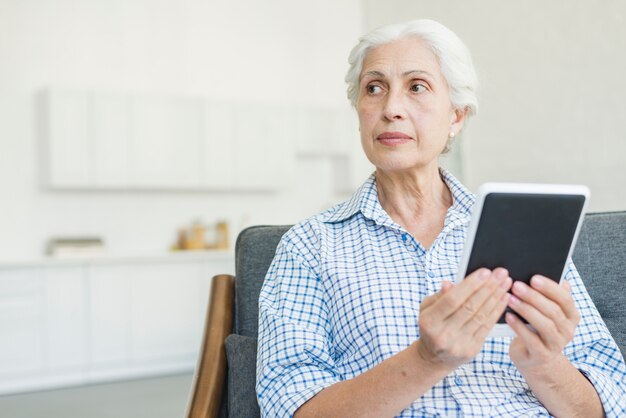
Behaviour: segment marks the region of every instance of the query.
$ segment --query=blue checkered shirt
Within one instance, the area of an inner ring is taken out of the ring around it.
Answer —
[[[427,250],[405,230],[391,219],[379,203],[374,175],[367,180],[349,200],[294,226],[281,240],[260,294],[257,372],[257,393],[262,417],[288,417],[316,393],[333,384],[357,376],[407,347],[419,337],[418,319],[420,302],[440,289],[443,280],[453,281],[461,257],[474,196],[449,173],[442,169],[441,174],[452,194],[453,202],[447,213],[443,229],[431,247]],[[549,416],[508,356],[510,338],[488,338],[478,355],[471,361],[459,367],[401,412],[400,417],[424,417]],[[564,350],[565,355],[593,384],[601,399],[607,417],[626,417],[626,370],[623,357],[592,302],[573,264],[569,261],[565,278],[571,285],[573,297],[582,317],[573,340]]]

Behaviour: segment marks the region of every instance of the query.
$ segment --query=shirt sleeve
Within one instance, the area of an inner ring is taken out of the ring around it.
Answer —
[[[581,320],[576,330],[575,337],[565,349],[564,353],[569,358],[573,365],[579,369],[592,384],[597,392],[603,405],[606,417],[626,417],[626,367],[621,353],[590,297],[573,263],[570,260],[565,276],[571,286],[573,298],[581,315]]]
[[[334,362],[330,348],[331,334],[329,320],[327,295],[319,277],[312,265],[317,261],[306,242],[300,241],[289,232],[278,246],[276,254],[266,276],[259,299],[259,324],[256,391],[262,417],[291,417],[300,406],[324,388],[341,380],[335,371]]]

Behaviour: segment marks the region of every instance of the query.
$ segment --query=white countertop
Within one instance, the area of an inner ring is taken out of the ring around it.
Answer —
[[[64,266],[73,266],[97,264],[149,263],[203,261],[225,261],[234,260],[234,250],[189,250],[187,251],[177,251],[147,254],[146,253],[126,254],[103,253],[102,255],[92,256],[85,256],[43,257],[36,259],[10,260],[4,260],[0,259],[0,269],[7,268],[22,268]]]

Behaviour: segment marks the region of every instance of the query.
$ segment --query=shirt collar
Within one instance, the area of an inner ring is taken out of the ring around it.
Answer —
[[[465,186],[448,171],[445,169],[441,168],[439,169],[443,180],[451,192],[453,201],[451,209],[460,213],[468,215],[471,214],[471,209],[475,202],[475,195],[468,190]]]
[[[336,206],[330,209],[326,212],[324,222],[332,223],[344,221],[350,218],[359,212],[363,213],[366,217],[371,218],[371,209],[377,205],[380,206],[378,200],[375,177],[375,173],[372,173],[368,178],[347,201]]]
[[[345,221],[360,212],[366,218],[371,219],[380,224],[396,226],[389,216],[384,210],[380,204],[377,191],[375,173],[372,173],[369,177],[356,191],[349,200],[330,209],[326,212],[324,222],[333,223]],[[453,202],[449,212],[453,212],[464,217],[471,213],[471,208],[475,201],[474,195],[458,180],[447,170],[440,168],[440,174],[443,180],[451,192]]]

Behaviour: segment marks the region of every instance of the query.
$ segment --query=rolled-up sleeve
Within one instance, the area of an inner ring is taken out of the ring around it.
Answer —
[[[257,395],[262,417],[291,417],[299,407],[324,388],[341,380],[335,371],[334,363],[330,347],[331,334],[328,317],[328,303],[323,285],[315,269],[316,257],[305,245],[289,240],[289,232],[279,245],[274,259],[267,273],[259,299],[259,324],[257,370]]]
[[[603,405],[606,417],[626,417],[626,367],[621,353],[591,299],[574,265],[570,261],[565,277],[571,285],[573,297],[581,316],[581,320],[578,326],[573,341],[566,347],[565,352],[574,366],[578,368],[592,384],[597,392]]]

